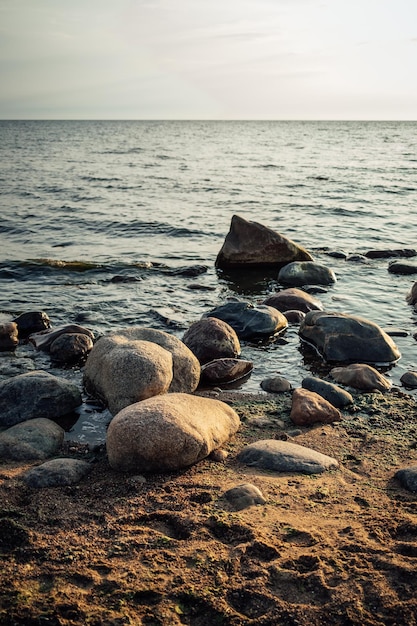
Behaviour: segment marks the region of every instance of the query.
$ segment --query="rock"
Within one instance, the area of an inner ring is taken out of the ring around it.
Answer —
[[[314,347],[327,362],[348,362],[381,364],[389,364],[397,361],[401,355],[393,340],[376,324],[363,318],[342,313],[330,312],[308,312],[300,326],[299,333],[300,338]]]
[[[346,257],[346,262],[356,263],[369,264],[369,260],[365,255],[359,254],[351,254]]]
[[[401,483],[403,487],[413,492],[417,492],[417,466],[412,466],[410,467],[401,469],[396,472],[394,477]]]
[[[289,310],[284,312],[284,316],[285,316],[289,324],[300,324],[303,320],[305,318],[305,314],[301,311],[297,310]]]
[[[265,379],[261,381],[260,385],[263,390],[270,393],[283,393],[291,390],[292,388],[291,384],[288,380],[281,376],[277,376]]]
[[[417,273],[417,263],[410,263],[398,261],[391,261],[388,266],[388,272],[399,275],[409,275]]]
[[[56,454],[61,447],[64,439],[64,430],[57,424],[49,419],[41,418],[35,418],[15,425],[0,433],[0,458],[3,459],[19,461],[36,460],[43,460]]]
[[[298,388],[294,390],[292,397],[292,404],[290,418],[295,425],[302,426],[308,426],[317,423],[332,423],[336,421],[340,421],[342,418],[340,411],[321,396],[321,395],[303,388]]]
[[[187,346],[179,339],[175,336],[163,331],[144,327],[130,327],[110,334],[110,336],[115,335],[120,335],[125,337],[130,340],[142,340],[151,342],[160,346],[172,354],[173,377],[169,388],[169,392],[175,392],[192,393],[198,386],[200,375],[200,364],[197,358]]]
[[[92,340],[94,340],[94,335],[91,331],[84,327],[76,324],[67,324],[62,326],[32,334],[29,337],[29,341],[39,350],[49,352],[51,344],[62,334],[86,334]]]
[[[18,336],[18,330],[17,325],[13,322],[6,322],[0,324],[0,352],[14,351],[17,346],[19,341]]]
[[[409,292],[406,297],[406,300],[408,304],[415,305],[417,302],[417,282],[415,282],[412,286]]]
[[[387,250],[371,250],[366,252],[365,256],[372,259],[377,259],[395,257],[411,257],[417,255],[417,250],[413,249],[389,249]]]
[[[171,353],[155,343],[149,341],[129,339],[125,336],[112,334],[102,337],[96,342],[87,359],[84,370],[84,385],[88,393],[104,402],[108,407],[113,416],[127,406],[156,395],[168,392],[173,378],[173,361]]]
[[[236,511],[245,509],[251,506],[265,504],[266,501],[261,491],[255,486],[249,483],[246,483],[230,489],[226,491],[224,495],[226,499]]]
[[[32,333],[36,333],[44,330],[50,328],[50,320],[47,314],[42,311],[36,311],[32,312],[27,312],[20,315],[13,320],[17,325],[20,339],[25,338]]]
[[[240,342],[234,329],[223,320],[213,317],[206,317],[192,324],[184,334],[182,342],[193,352],[201,364],[206,363],[215,359],[228,358],[235,358],[239,356],[241,352]]]
[[[36,370],[7,379],[0,382],[0,427],[9,427],[21,422],[35,418],[41,417],[54,420],[70,413],[82,403],[81,394],[77,386],[63,379],[41,370]]]
[[[256,266],[279,266],[292,261],[311,261],[312,257],[305,249],[289,239],[274,231],[256,222],[249,221],[237,215],[233,215],[230,228],[215,262],[216,268],[228,268],[239,267],[243,265]]]
[[[68,458],[59,458],[50,460],[30,470],[23,474],[22,479],[29,487],[37,489],[48,487],[55,487],[76,484],[91,471],[91,466],[88,462],[80,460]]]
[[[172,471],[189,466],[208,456],[213,451],[220,447],[238,430],[240,423],[237,413],[228,405],[218,400],[179,393],[173,393],[153,397],[127,407],[117,414],[110,423],[107,433],[107,451],[110,465],[115,470],[125,472],[159,472]]]
[[[320,301],[304,291],[295,287],[284,289],[270,296],[265,301],[264,299],[263,304],[271,306],[284,313],[291,310],[301,311],[305,313],[314,310],[318,310],[322,311],[323,307]]]
[[[215,386],[230,383],[244,378],[249,376],[253,369],[253,362],[247,360],[230,358],[226,358],[224,359],[216,359],[207,363],[201,367],[201,384],[205,384],[211,386]]]
[[[415,371],[409,371],[407,372],[406,372],[401,376],[400,381],[403,385],[405,387],[410,389],[414,389],[417,388],[417,372]]]
[[[248,466],[261,468],[279,472],[298,472],[308,474],[322,473],[326,470],[337,468],[339,464],[335,459],[300,445],[285,441],[272,439],[259,441],[245,447],[238,455],[237,459]]]
[[[50,344],[50,354],[52,360],[62,363],[72,363],[84,361],[93,347],[93,341],[89,335],[78,333],[65,333],[60,335]]]
[[[389,390],[392,384],[388,379],[383,376],[374,368],[366,364],[361,363],[359,364],[352,364],[345,367],[338,367],[334,368],[330,371],[330,375],[339,383],[353,387],[361,390],[368,391],[378,390],[383,392]]]
[[[340,409],[353,403],[354,401],[352,395],[345,390],[334,384],[329,382],[327,382],[315,377],[305,377],[302,381],[302,386],[303,388],[316,393],[332,404],[336,408]]]
[[[215,317],[224,321],[230,325],[235,331],[238,337],[243,340],[259,336],[270,336],[280,332],[287,328],[288,324],[287,320],[283,314],[272,307],[261,305],[255,306],[248,302],[238,301],[240,302],[229,302],[223,305],[217,306],[202,317]]]
[[[288,264],[281,268],[278,275],[278,282],[285,285],[301,286],[310,284],[311,285],[329,285],[336,282],[336,277],[334,271],[324,266],[311,261],[309,262],[293,262]]]
[[[224,463],[226,460],[228,456],[228,452],[221,448],[217,449],[210,453],[209,457],[212,461],[220,463]]]

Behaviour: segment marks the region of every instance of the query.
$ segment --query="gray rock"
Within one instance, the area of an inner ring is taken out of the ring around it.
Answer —
[[[309,261],[313,258],[305,249],[286,237],[256,222],[249,221],[237,215],[233,215],[231,222],[230,230],[216,259],[215,264],[217,268],[227,268],[240,267],[244,265],[253,267],[258,266],[278,266],[293,261]]]
[[[284,330],[288,325],[288,321],[282,313],[272,307],[264,305],[255,306],[248,302],[241,301],[237,302],[229,302],[223,305],[217,306],[202,317],[214,317],[223,320],[233,328],[240,339],[244,340],[259,336],[270,336]]]
[[[411,389],[413,389],[417,388],[417,372],[413,371],[409,371],[405,373],[401,376],[400,380],[404,387]]]
[[[238,337],[234,329],[223,320],[213,317],[207,317],[193,323],[184,334],[183,338],[183,342],[193,353],[202,365],[215,359],[226,358],[236,358],[240,355],[241,349]]]
[[[82,361],[86,359],[88,354],[93,347],[93,341],[89,335],[82,333],[63,333],[52,342],[50,346],[50,351],[51,359],[60,363],[67,363],[69,364]]]
[[[160,472],[171,471],[187,467],[201,460],[220,447],[236,432],[240,424],[239,416],[231,407],[220,401],[188,394],[175,393],[153,397],[127,407],[117,414],[110,423],[107,433],[107,451],[110,465],[115,470],[125,472]]]
[[[417,492],[417,466],[413,466],[399,470],[395,474],[395,478],[400,481],[403,486],[410,491]]]
[[[388,258],[393,257],[412,257],[417,255],[417,249],[388,249],[386,250],[370,250],[365,253],[365,256],[372,259]]]
[[[334,271],[324,266],[314,262],[294,262],[286,265],[281,269],[278,275],[278,282],[285,285],[299,286],[308,285],[329,285],[336,282],[336,277]]]
[[[268,378],[261,381],[260,385],[263,390],[270,393],[281,393],[285,392],[290,391],[292,387],[290,382],[282,376],[277,376]]]
[[[53,420],[68,414],[82,403],[81,394],[77,386],[62,378],[56,377],[45,371],[37,370],[25,373],[0,382],[0,427],[9,427],[21,422],[31,419],[41,417]]]
[[[335,407],[340,409],[353,403],[354,401],[352,395],[348,392],[335,384],[327,382],[315,377],[305,377],[302,381],[302,387],[310,391],[317,393],[329,402]]]
[[[173,373],[171,353],[160,346],[149,341],[128,339],[124,336],[112,334],[101,338],[96,342],[87,359],[84,370],[84,385],[88,393],[104,402],[108,407],[113,416],[126,406],[159,394],[167,393],[172,381]]]
[[[91,469],[91,465],[85,461],[68,458],[58,458],[46,462],[30,470],[23,474],[22,479],[29,487],[37,489],[42,488],[64,486],[78,483],[81,479],[89,473]]]
[[[227,490],[224,495],[226,499],[236,511],[244,509],[254,505],[261,505],[267,503],[261,491],[255,486],[249,483],[246,483]]]
[[[396,261],[392,261],[388,266],[388,272],[399,275],[408,275],[417,274],[417,264],[415,263]]]
[[[308,474],[322,473],[326,470],[337,468],[339,464],[335,459],[300,445],[284,441],[272,439],[259,441],[249,445],[242,450],[237,457],[239,461],[249,466],[281,472],[296,472]]]
[[[295,287],[284,289],[268,297],[263,303],[264,304],[271,306],[284,313],[291,310],[297,310],[306,313],[313,310],[323,310],[323,306],[319,300],[311,295],[300,289]]]
[[[393,341],[381,328],[371,321],[355,316],[342,313],[330,312],[313,312],[306,313],[305,319],[300,323],[299,334],[300,338],[314,347],[327,362],[352,362],[356,363],[389,364],[397,361],[401,355],[397,347]]]
[[[64,438],[64,430],[57,424],[49,419],[41,418],[26,421],[15,425],[0,433],[0,458],[4,459],[20,461],[27,460],[42,460],[52,456],[61,448]]]

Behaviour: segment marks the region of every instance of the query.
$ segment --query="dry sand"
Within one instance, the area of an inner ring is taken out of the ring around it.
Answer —
[[[417,623],[417,495],[404,490],[393,477],[397,469],[417,463],[417,405],[413,399],[395,391],[388,394],[359,394],[355,399],[355,406],[340,423],[303,429],[297,436],[289,419],[291,395],[273,396],[222,393],[220,399],[231,402],[242,418],[242,428],[226,448],[229,455],[223,463],[208,459],[179,473],[144,477],[118,474],[110,469],[103,451],[94,453],[70,445],[67,454],[92,460],[92,471],[80,484],[69,487],[30,490],[18,478],[30,465],[0,464],[0,622],[1,626],[87,625],[91,626],[154,625],[232,626],[413,625]],[[240,465],[235,456],[248,441],[286,437],[338,459],[341,469],[314,476],[277,474]],[[248,482],[259,487],[267,503],[234,512],[222,496],[228,488]]]

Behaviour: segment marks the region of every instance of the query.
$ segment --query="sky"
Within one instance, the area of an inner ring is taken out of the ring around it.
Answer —
[[[0,119],[166,119],[417,120],[417,1],[411,0],[0,0]]]

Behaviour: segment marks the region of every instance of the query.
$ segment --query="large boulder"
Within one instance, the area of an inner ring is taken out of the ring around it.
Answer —
[[[301,339],[314,347],[327,362],[352,362],[356,363],[389,364],[397,361],[401,355],[393,340],[376,324],[363,318],[342,313],[330,312],[317,312],[313,311],[308,313],[300,325],[299,334]]]
[[[9,427],[24,421],[42,417],[48,419],[55,420],[70,413],[82,403],[81,393],[77,386],[64,379],[40,370],[34,370],[0,382],[0,427]]]
[[[237,334],[233,328],[223,320],[213,317],[207,317],[193,323],[184,334],[182,341],[193,353],[198,359],[201,364],[206,363],[215,359],[228,358],[235,358],[239,356],[241,351],[240,343]]]
[[[237,215],[233,215],[230,228],[215,262],[217,268],[235,268],[246,264],[252,267],[263,266],[278,267],[293,261],[312,261],[312,257],[305,249],[294,242],[269,228],[256,222],[249,221]]]
[[[287,288],[273,294],[264,300],[263,304],[271,306],[284,313],[288,311],[296,310],[306,313],[313,310],[323,310],[323,306],[319,300],[310,294],[295,287]]]
[[[165,472],[187,467],[199,461],[221,446],[238,430],[240,423],[237,413],[228,405],[217,400],[180,393],[174,393],[154,397],[129,406],[117,414],[110,423],[107,433],[107,452],[110,465],[115,470],[125,472]]]
[[[110,412],[114,415],[126,406],[159,394],[167,393],[171,384],[173,376],[172,357],[171,353],[153,342],[129,339],[121,335],[102,336],[94,346],[87,359],[84,370],[84,386],[89,394],[99,399],[109,408]]]
[[[314,262],[291,262],[280,269],[278,276],[278,282],[284,285],[300,286],[307,285],[330,285],[336,282],[336,277],[334,271],[327,267]]]
[[[168,392],[175,392],[192,393],[197,387],[199,382],[200,372],[200,364],[197,358],[187,346],[179,339],[175,336],[163,331],[155,329],[143,327],[132,327],[116,331],[114,334],[123,336],[130,340],[142,340],[151,342],[160,346],[172,354],[173,376]]]
[[[233,328],[239,338],[243,340],[261,336],[271,336],[284,330],[288,326],[288,322],[285,316],[275,308],[264,305],[254,305],[245,301],[233,301],[216,307],[202,317],[214,317],[223,320]]]

